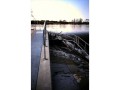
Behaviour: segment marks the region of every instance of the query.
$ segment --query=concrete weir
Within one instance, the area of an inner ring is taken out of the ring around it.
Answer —
[[[43,31],[38,30],[34,31],[34,32],[31,38],[31,90],[36,90],[37,79],[38,75],[39,67],[40,62],[41,52],[43,44]]]
[[[51,83],[51,77],[50,62],[49,46],[49,42],[48,33],[46,30],[46,21],[44,24],[44,29],[42,30],[34,30],[36,31],[32,32],[31,37],[31,90],[52,90]]]
[[[37,83],[36,90],[52,90],[51,81],[51,76],[50,61],[49,47],[49,43],[48,32],[46,30],[46,23],[45,21],[44,31],[46,31],[42,34],[44,34],[44,44],[43,44],[41,53],[40,62],[39,68],[38,75]]]
[[[42,47],[41,55],[39,69],[38,78],[37,82],[37,86],[36,90],[51,90],[51,77],[50,64],[50,60],[49,47],[48,33],[46,33],[47,39],[46,38],[46,43],[47,47],[45,46],[44,48],[44,44]],[[46,55],[46,59],[44,53],[44,51]],[[44,49],[45,48],[45,52]]]

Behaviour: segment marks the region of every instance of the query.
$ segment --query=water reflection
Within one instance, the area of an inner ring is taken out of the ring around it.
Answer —
[[[62,30],[62,33],[88,33],[89,31],[89,25],[47,25],[47,29],[48,31],[57,32],[61,32]],[[43,25],[36,25],[36,30],[43,30]],[[33,24],[32,27],[34,26]]]

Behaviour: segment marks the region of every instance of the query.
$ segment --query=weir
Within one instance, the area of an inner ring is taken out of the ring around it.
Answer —
[[[37,80],[39,68],[41,54],[43,43],[43,31],[37,30],[36,30],[32,33],[31,40],[31,90],[36,90]]]
[[[44,27],[43,31],[39,30],[34,30],[36,31],[32,32],[31,41],[31,90],[51,90],[51,78],[50,63],[49,47],[49,42],[48,33],[46,29],[46,22],[44,23]]]
[[[46,22],[44,23],[43,36],[43,43],[44,41],[42,48],[40,62],[38,76],[36,90],[52,90],[51,83],[51,76],[50,63],[50,59],[49,48],[49,44],[48,31],[46,29]]]
[[[52,82],[53,77],[52,77],[51,73],[53,72],[54,72],[54,64],[49,64],[52,63],[54,61],[54,57],[51,56],[52,61],[51,59],[50,61],[50,55],[49,36],[50,36],[54,33],[50,32],[49,33],[46,29],[46,24],[47,26],[46,20],[44,23],[44,27],[42,31],[40,30],[36,30],[32,33],[31,42],[31,90],[51,90],[56,87],[58,86],[53,87]],[[55,33],[56,35],[54,35],[59,37],[58,40],[59,42],[59,40],[63,42],[67,47],[68,45],[67,49],[68,48],[73,52],[70,52],[78,55],[78,56],[80,55],[78,58],[82,58],[81,59],[80,63],[82,60],[82,62],[86,59],[87,59],[85,62],[88,65],[89,53],[87,53],[86,48],[87,47],[89,47],[89,44],[87,43],[81,38],[75,35],[71,36],[70,36],[66,34],[61,34],[61,31],[59,34]],[[77,72],[78,69],[70,68],[71,67],[68,63],[72,62],[70,61],[63,60],[66,68],[63,69],[69,70],[67,71],[71,73],[72,74],[68,77],[72,78],[67,81],[71,81],[71,84],[73,79],[74,81],[74,75],[76,75],[76,73],[70,72],[70,69]],[[77,50],[76,49],[77,46],[82,52],[84,49],[84,53],[88,56],[88,59],[81,55],[80,54]],[[71,40],[74,45],[74,48],[71,47],[73,46],[69,46],[68,43],[68,42],[71,43]],[[71,86],[71,89],[68,90],[74,90],[74,88],[72,88],[74,87],[78,88],[76,86],[72,84],[73,86],[73,87]],[[53,68],[53,71],[51,72],[51,68]],[[77,68],[77,66],[75,65],[73,66]],[[68,86],[70,85],[66,86],[66,89]],[[74,64],[73,61],[72,64]],[[87,68],[89,67],[87,66],[86,66]],[[83,45],[80,44],[82,43]],[[57,58],[59,59],[58,56]],[[58,62],[60,62],[59,60]],[[54,43],[54,40],[53,41]],[[62,59],[61,60],[62,62]],[[61,71],[61,68],[60,69]],[[58,87],[59,89],[59,86]]]

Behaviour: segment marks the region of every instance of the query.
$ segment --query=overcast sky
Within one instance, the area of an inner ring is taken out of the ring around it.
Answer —
[[[31,0],[31,7],[32,13],[37,20],[65,20],[70,21],[75,18],[77,19],[78,18],[89,19],[89,0]],[[31,19],[33,19],[32,17]]]

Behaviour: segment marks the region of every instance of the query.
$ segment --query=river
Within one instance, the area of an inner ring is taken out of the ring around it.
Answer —
[[[48,31],[60,33],[62,30],[62,33],[69,34],[75,34],[82,38],[83,39],[88,43],[89,43],[89,25],[71,25],[67,24],[69,25],[47,25],[47,28],[46,28]],[[43,30],[43,25],[39,25],[41,24],[37,25],[36,26],[36,30]],[[36,25],[32,25],[32,27],[34,26]]]

